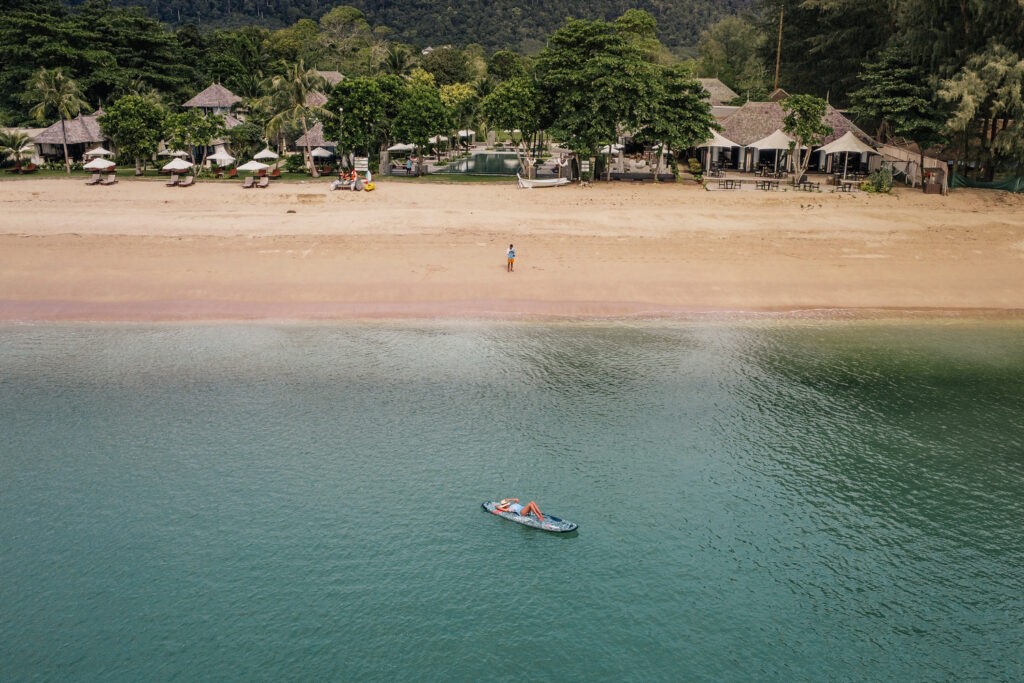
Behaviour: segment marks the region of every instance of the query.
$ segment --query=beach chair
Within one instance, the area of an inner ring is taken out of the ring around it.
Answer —
[[[245,178],[242,187],[244,189],[248,189],[254,187],[255,177],[253,176],[249,176]]]
[[[21,173],[33,173],[37,171],[39,167],[35,163],[30,163],[21,169]]]
[[[101,182],[101,173],[93,173],[90,180],[86,181],[86,185],[95,185]]]
[[[170,181],[165,184],[169,187],[179,185],[179,177],[176,173],[172,173],[170,177]]]
[[[226,177],[230,179],[237,178],[238,175],[237,168],[232,168],[227,172]]]
[[[279,168],[274,168],[272,172],[270,173],[268,177],[274,179],[279,178],[281,175],[281,169]]]
[[[112,173],[107,175],[107,177],[103,179],[99,184],[107,186],[118,183],[117,175]]]
[[[259,179],[259,183],[255,187],[261,188],[265,188],[269,186],[270,181],[270,177],[264,176]]]
[[[178,185],[178,187],[189,187],[193,185],[195,181],[195,175],[191,175],[185,177]]]

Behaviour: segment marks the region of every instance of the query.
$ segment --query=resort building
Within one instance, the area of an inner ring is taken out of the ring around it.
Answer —
[[[36,150],[36,156],[44,160],[63,161],[64,156],[63,145],[66,137],[69,158],[74,161],[82,160],[86,151],[98,146],[114,149],[111,141],[102,134],[98,120],[103,113],[102,108],[91,114],[83,114],[71,120],[57,121],[34,136],[33,140]]]

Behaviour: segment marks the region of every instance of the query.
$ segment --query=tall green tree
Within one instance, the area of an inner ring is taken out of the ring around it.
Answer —
[[[721,19],[701,34],[699,45],[699,71],[701,76],[718,79],[738,93],[745,99],[759,100],[764,99],[770,89],[767,66],[765,62],[765,47],[768,41],[763,28],[743,17],[735,16]]]
[[[222,137],[226,132],[223,116],[217,115],[208,115],[195,108],[190,108],[182,112],[169,115],[166,120],[166,129],[165,133],[169,144],[176,149],[186,150],[191,161],[198,166],[200,174],[206,160],[206,151],[212,140]],[[195,153],[196,149],[202,150],[197,160]]]
[[[26,84],[27,91],[25,95],[27,101],[34,103],[30,111],[31,115],[41,123],[47,122],[51,116],[59,116],[62,132],[62,142],[66,171],[70,175],[71,169],[67,143],[67,121],[77,116],[88,107],[75,81],[67,76],[62,69],[44,69],[38,70]]]
[[[1024,165],[1024,56],[1000,44],[993,44],[983,52],[971,58],[956,75],[943,81],[939,94],[945,101],[952,103],[953,111],[948,123],[949,130],[967,137],[973,133],[976,137],[986,179],[992,181],[997,169],[1007,166],[1019,172]]]
[[[413,144],[421,151],[428,147],[430,137],[444,132],[446,127],[445,120],[447,113],[432,75],[421,69],[417,69],[411,74],[404,99],[400,105],[395,125],[395,133],[404,140]],[[419,161],[422,168],[422,153]]]
[[[308,134],[312,122],[318,119],[322,121],[332,118],[332,114],[323,107],[309,104],[311,94],[316,91],[323,92],[328,85],[324,78],[314,69],[307,68],[304,62],[300,60],[286,70],[284,75],[272,77],[268,90],[271,94],[265,100],[266,108],[271,114],[267,126],[268,138],[275,139],[288,123],[296,123],[300,125],[307,142],[304,148],[304,154],[307,165],[311,170],[313,177],[319,177],[319,173],[312,159],[308,142]]]
[[[937,100],[934,88],[929,85],[929,80],[924,69],[911,63],[906,52],[892,48],[882,52],[876,61],[865,63],[859,75],[861,87],[851,94],[852,110],[857,116],[876,123],[876,138],[883,141],[893,136],[907,138],[916,143],[920,150],[920,166],[924,166],[925,150],[943,140],[944,120],[943,108]]]
[[[143,161],[157,152],[164,132],[167,113],[155,100],[139,95],[127,95],[112,103],[99,118],[100,129],[117,144],[119,153],[134,159],[136,176],[143,173]]]
[[[543,124],[543,105],[540,91],[531,77],[524,75],[500,82],[481,102],[481,111],[484,119],[491,128],[509,131],[520,164],[530,178],[534,175],[536,143]]]
[[[441,47],[434,50],[422,57],[420,61],[420,67],[432,75],[437,85],[442,86],[472,81],[472,73],[469,61],[464,51],[451,47]]]
[[[708,93],[694,77],[689,68],[682,64],[662,68],[659,73],[660,91],[651,111],[650,118],[636,133],[635,137],[649,144],[660,143],[659,162],[655,177],[663,166],[666,149],[677,152],[699,145],[709,138],[712,129],[717,129],[718,125],[707,100]]]
[[[794,154],[796,169],[795,177],[799,179],[805,174],[811,158],[810,148],[820,143],[823,138],[833,132],[833,128],[826,123],[825,116],[828,106],[825,100],[811,95],[800,94],[789,96],[780,103],[785,113],[782,129],[796,140]]]
[[[656,67],[645,59],[643,51],[619,32],[614,24],[598,21],[568,20],[562,27],[550,36],[548,45],[538,57],[535,74],[544,100],[550,104],[552,115],[551,131],[579,154],[589,156],[595,154],[600,145],[615,142],[622,129],[634,130],[650,118],[658,87]]]
[[[325,136],[338,141],[339,151],[346,152],[351,151],[358,155],[373,156],[385,145],[386,140],[385,136],[390,127],[386,117],[388,109],[387,95],[381,87],[379,79],[370,77],[357,77],[343,80],[333,90],[326,107],[333,111],[339,112],[339,116],[324,122]]]

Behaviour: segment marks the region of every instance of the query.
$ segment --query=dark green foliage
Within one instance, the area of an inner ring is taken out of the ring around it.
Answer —
[[[700,31],[723,16],[748,8],[754,0],[646,0],[638,3],[627,0],[594,0],[584,3],[572,0],[547,0],[543,2],[520,0],[497,2],[490,0],[418,0],[414,2],[398,2],[392,0],[208,0],[113,0],[116,6],[140,6],[150,16],[171,26],[179,26],[190,23],[206,28],[236,27],[254,23],[273,28],[289,27],[301,18],[317,20],[334,7],[347,5],[358,9],[371,25],[390,26],[398,40],[421,47],[451,44],[461,46],[477,42],[489,50],[505,48],[527,51],[542,48],[545,36],[555,30],[568,17],[603,20],[611,20],[634,8],[648,11],[657,22],[659,39],[672,50],[695,45]],[[66,5],[79,5],[81,0],[66,0]]]

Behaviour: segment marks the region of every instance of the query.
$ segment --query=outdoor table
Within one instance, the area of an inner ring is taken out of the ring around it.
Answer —
[[[855,184],[853,181],[842,181],[840,185],[840,191],[845,192],[851,192]]]
[[[766,191],[773,190],[777,190],[779,187],[779,182],[776,180],[761,180],[756,182],[756,188],[762,190]]]
[[[719,189],[739,189],[741,186],[742,180],[733,179],[729,178],[724,178],[719,180]]]

